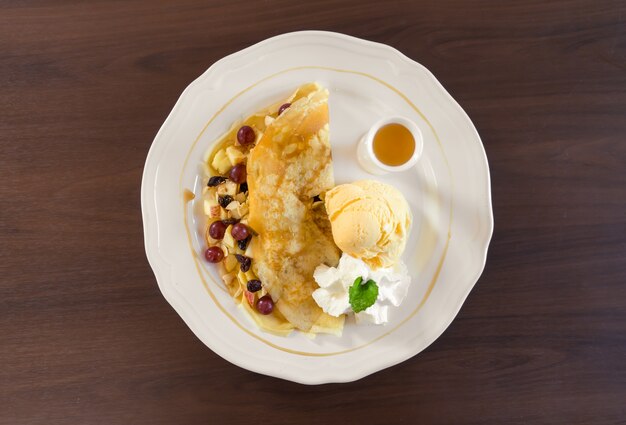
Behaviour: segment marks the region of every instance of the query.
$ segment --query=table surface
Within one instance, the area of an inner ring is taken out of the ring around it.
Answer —
[[[511,2],[491,0],[295,2],[286,0],[178,1],[12,1],[0,4],[0,337],[0,424],[346,424],[603,424],[626,423],[626,18],[625,1],[600,0]],[[310,28],[337,31],[388,44],[429,68],[469,114],[482,137],[491,168],[495,230],[485,271],[452,325],[425,351],[406,362],[351,384],[304,386],[245,371],[216,356],[197,339],[160,294],[144,253],[139,194],[143,163],[154,136],[183,89],[217,59],[276,34]]]

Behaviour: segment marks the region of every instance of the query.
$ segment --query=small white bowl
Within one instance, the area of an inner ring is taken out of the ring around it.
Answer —
[[[359,163],[368,173],[376,175],[381,175],[393,172],[399,172],[408,170],[416,164],[422,155],[423,147],[423,138],[422,133],[418,126],[412,121],[404,117],[396,116],[382,119],[375,123],[365,135],[360,139],[357,149],[357,158]],[[402,164],[397,166],[390,166],[383,163],[377,158],[373,150],[373,141],[376,134],[381,128],[390,124],[400,124],[409,130],[413,137],[415,142],[415,149],[413,154],[409,160]]]

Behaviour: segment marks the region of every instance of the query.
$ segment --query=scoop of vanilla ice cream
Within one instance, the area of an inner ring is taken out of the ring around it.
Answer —
[[[396,263],[404,250],[412,219],[409,206],[403,195],[394,187],[377,181],[367,180],[361,180],[353,183],[338,185],[326,193],[325,202],[326,209],[331,223],[333,237],[336,244],[342,251],[354,257],[362,260],[372,268],[389,267]]]

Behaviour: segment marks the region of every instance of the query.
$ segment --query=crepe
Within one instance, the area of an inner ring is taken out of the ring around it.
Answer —
[[[302,331],[340,333],[343,326],[344,316],[337,318],[326,315],[314,301],[311,294],[318,287],[313,277],[314,269],[321,264],[336,266],[341,253],[333,241],[330,224],[322,202],[313,206],[313,198],[323,193],[334,186],[330,143],[329,139],[328,91],[317,84],[309,84],[300,88],[306,95],[297,99],[267,127],[261,139],[252,150],[248,159],[249,213],[249,224],[259,235],[259,245],[254,257],[253,269],[274,301],[277,309],[290,322]]]

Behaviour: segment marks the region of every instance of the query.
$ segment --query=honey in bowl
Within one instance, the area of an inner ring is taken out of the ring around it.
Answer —
[[[381,127],[376,133],[374,137],[372,146],[374,154],[380,162],[388,166],[398,166],[402,165],[411,159],[415,151],[415,140],[411,132],[404,125],[393,123]]]

